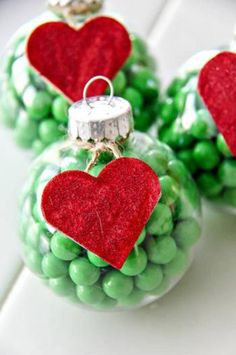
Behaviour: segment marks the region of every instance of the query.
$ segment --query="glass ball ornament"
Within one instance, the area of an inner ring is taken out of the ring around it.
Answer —
[[[87,171],[88,165],[92,158],[92,152],[81,145],[81,141],[77,139],[80,133],[87,137],[88,142],[92,142],[92,134],[98,134],[97,141],[103,136],[99,129],[93,130],[87,117],[83,120],[85,127],[89,128],[90,136],[80,123],[75,123],[75,118],[82,117],[83,113],[77,114],[82,105],[74,104],[70,110],[69,130],[70,138],[62,140],[50,146],[36,159],[31,168],[20,201],[19,231],[23,258],[28,268],[40,278],[58,295],[73,301],[76,305],[96,310],[108,311],[127,310],[142,307],[162,297],[175,286],[184,275],[192,261],[195,247],[200,237],[201,232],[200,213],[200,198],[195,184],[183,163],[179,161],[168,146],[142,132],[135,131],[131,132],[131,127],[124,125],[124,114],[114,116],[123,126],[123,132],[127,135],[126,139],[121,139],[121,135],[117,135],[116,143],[122,156],[138,158],[148,164],[158,176],[161,188],[161,198],[152,213],[124,264],[119,270],[114,268],[101,258],[83,247],[47,223],[41,209],[42,193],[50,180],[62,172],[73,170]],[[103,169],[115,156],[110,152],[106,151],[101,153],[88,172],[96,178]],[[99,126],[114,139],[115,131],[104,130],[104,125]],[[131,112],[125,111],[126,119]]]
[[[45,81],[29,64],[25,54],[26,42],[29,34],[40,24],[50,21],[64,21],[78,28],[89,18],[95,17],[103,13],[103,1],[88,1],[84,0],[64,1],[49,1],[49,10],[20,28],[11,38],[1,62],[0,86],[0,119],[5,125],[13,130],[14,140],[20,147],[32,150],[37,156],[45,147],[61,138],[65,135],[67,126],[67,112],[69,105],[68,100],[53,87],[50,83]],[[131,32],[132,50],[131,55],[113,80],[115,94],[123,97],[131,103],[134,114],[135,126],[137,130],[146,131],[155,121],[158,110],[159,80],[155,73],[155,62],[149,51],[145,42],[138,36]]]
[[[203,197],[218,207],[222,208],[234,213],[236,212],[236,159],[232,154],[223,136],[219,131],[210,113],[204,104],[198,92],[197,87],[199,72],[208,61],[221,52],[218,50],[202,51],[195,55],[186,62],[181,68],[178,75],[171,83],[166,92],[165,98],[161,106],[158,133],[160,140],[168,145],[175,151],[177,158],[182,161],[192,174]]]

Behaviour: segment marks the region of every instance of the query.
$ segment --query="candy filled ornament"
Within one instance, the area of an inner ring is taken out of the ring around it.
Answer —
[[[65,134],[67,126],[67,111],[70,104],[82,98],[80,89],[93,76],[101,74],[113,79],[115,94],[123,97],[131,103],[133,110],[136,130],[146,131],[155,120],[158,108],[159,82],[155,75],[155,66],[153,58],[149,54],[146,44],[137,36],[133,34],[129,35],[121,23],[112,18],[101,16],[103,0],[74,0],[67,1],[49,0],[49,10],[19,29],[10,42],[1,64],[1,75],[0,118],[6,125],[14,130],[14,138],[17,144],[23,148],[32,149],[37,155],[47,146],[60,138]],[[96,95],[103,94],[106,87],[100,83],[88,95]]]
[[[180,70],[178,77],[173,81],[167,90],[165,100],[160,110],[159,135],[160,140],[170,145],[175,151],[179,159],[183,161],[191,172],[203,196],[217,205],[235,213],[236,211],[236,120],[236,85],[235,81],[236,65],[236,54],[229,52],[222,52],[215,50],[201,52],[189,59]]]
[[[158,299],[171,289],[183,276],[192,260],[194,247],[200,236],[200,203],[197,189],[184,165],[176,159],[169,147],[144,133],[132,131],[133,122],[131,106],[125,99],[113,96],[112,85],[107,78],[98,77],[107,81],[111,88],[111,96],[100,96],[87,98],[86,93],[95,78],[88,82],[84,91],[84,99],[72,105],[69,110],[69,138],[56,143],[48,148],[33,164],[21,198],[19,226],[23,257],[26,265],[35,273],[57,294],[71,300],[78,305],[82,305],[97,310],[120,310],[143,306]]]

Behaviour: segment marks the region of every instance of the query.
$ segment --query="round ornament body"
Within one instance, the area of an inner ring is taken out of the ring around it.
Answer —
[[[19,29],[9,42],[1,63],[0,114],[0,118],[3,123],[14,131],[14,140],[21,147],[27,149],[31,149],[36,155],[43,151],[46,146],[64,136],[67,128],[67,111],[70,103],[68,99],[62,94],[48,81],[44,78],[30,65],[26,55],[26,45],[28,37],[33,30],[38,26],[49,21],[66,21],[59,17],[55,13],[48,11],[37,18],[28,23]],[[133,110],[136,130],[146,131],[154,122],[158,111],[159,81],[155,73],[155,64],[144,41],[134,34],[130,34],[132,48],[130,56],[113,79],[114,90],[116,95],[123,97],[131,103]],[[81,15],[73,25],[73,28],[80,29],[83,25],[85,20],[96,17],[97,13]]]
[[[189,59],[180,70],[179,75],[170,85],[166,93],[165,101],[161,104],[159,126],[158,131],[159,139],[170,146],[175,152],[177,156],[188,168],[197,184],[202,195],[217,206],[228,210],[234,213],[236,212],[236,159],[231,152],[224,137],[220,132],[209,111],[205,105],[199,93],[198,89],[199,75],[200,71],[211,59],[219,54],[219,50],[212,50],[210,51],[203,51]]]
[[[77,305],[98,310],[123,310],[141,307],[156,300],[170,290],[182,277],[188,268],[192,260],[194,248],[200,236],[200,199],[195,185],[183,164],[175,158],[174,154],[166,145],[155,140],[144,133],[134,132],[121,147],[122,157],[137,158],[148,164],[158,176],[161,188],[161,198],[152,213],[128,257],[120,269],[116,269],[96,255],[75,242],[66,235],[58,231],[46,222],[41,209],[42,194],[49,181],[60,173],[70,170],[77,170],[84,171],[91,158],[91,153],[68,140],[55,143],[39,156],[33,164],[20,201],[20,210],[19,227],[23,258],[30,270],[36,274],[57,294],[73,302]],[[104,168],[114,157],[109,152],[100,155],[96,164],[89,172],[92,176],[97,177]]]

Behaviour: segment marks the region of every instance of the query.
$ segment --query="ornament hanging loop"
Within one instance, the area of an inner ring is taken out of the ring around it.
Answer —
[[[108,105],[110,105],[112,100],[114,96],[114,88],[112,83],[111,80],[104,76],[100,75],[99,75],[90,79],[86,84],[83,91],[83,98],[84,100],[90,108],[94,108],[93,107],[89,101],[88,102],[87,93],[89,88],[91,84],[98,80],[102,80],[108,83],[110,90],[110,94],[109,98],[107,102]]]

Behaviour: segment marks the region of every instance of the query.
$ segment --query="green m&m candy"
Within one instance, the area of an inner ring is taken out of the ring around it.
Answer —
[[[80,253],[81,249],[79,245],[70,239],[65,235],[59,232],[56,232],[51,239],[51,249],[54,255],[59,258],[63,260],[72,260],[76,258]]]
[[[160,266],[158,268],[156,265],[152,264],[148,264],[146,268],[143,272],[136,276],[135,283],[136,287],[144,291],[151,291],[158,287],[162,281],[163,277],[162,270]]]
[[[101,303],[105,297],[106,296],[102,289],[102,287],[98,284],[93,284],[95,285],[88,286],[78,285],[76,289],[77,295],[81,302],[85,304],[91,305],[99,303]]]
[[[130,276],[134,276],[139,274],[145,269],[147,262],[147,256],[143,248],[139,247],[136,247],[130,254],[126,260],[122,268],[121,267],[121,272],[125,275]]]
[[[90,286],[94,284],[98,280],[100,276],[100,272],[98,268],[97,268],[92,264],[90,262],[87,258],[83,257],[79,257],[71,262],[70,264],[69,273],[72,280],[75,284],[85,286]]]

